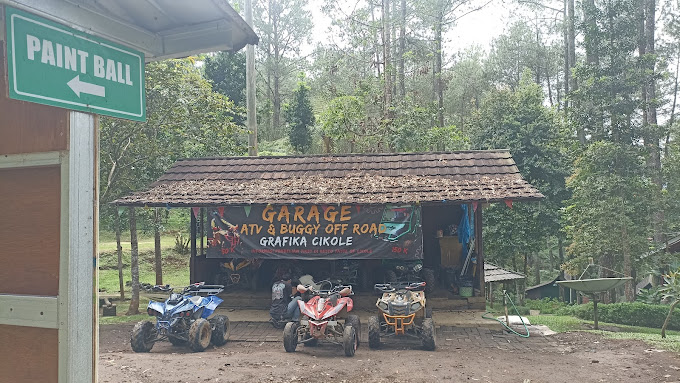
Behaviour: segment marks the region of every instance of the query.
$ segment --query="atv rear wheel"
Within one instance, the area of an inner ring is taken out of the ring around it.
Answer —
[[[168,339],[170,343],[174,346],[185,346],[187,342],[185,340],[170,336],[168,336]]]
[[[156,338],[156,332],[155,327],[153,323],[149,321],[139,321],[135,326],[132,331],[130,343],[131,343],[131,348],[136,352],[149,352],[152,348],[155,342]]]
[[[379,348],[380,344],[380,322],[377,316],[370,316],[368,319],[368,342],[369,348],[374,349]]]
[[[296,322],[288,322],[285,327],[283,333],[283,339],[284,347],[286,352],[295,352],[298,342],[298,333],[297,335],[298,323]]]
[[[423,268],[421,272],[421,275],[424,281],[426,282],[425,291],[426,294],[431,294],[434,290],[436,286],[436,280],[435,275],[433,270],[429,268]]]
[[[355,328],[351,326],[347,326],[344,330],[343,335],[343,345],[344,351],[346,356],[351,357],[355,355],[356,350],[358,347],[358,337]]]
[[[199,318],[192,324],[189,330],[189,346],[193,351],[198,352],[202,352],[209,346],[211,341],[212,331],[210,323],[205,319]]]
[[[435,329],[434,322],[432,318],[427,318],[423,320],[422,331],[422,342],[424,350],[432,351],[436,349],[435,340]]]
[[[230,333],[230,323],[228,317],[221,315],[216,315],[213,319],[211,324],[212,330],[211,342],[216,346],[221,346],[227,343]]]
[[[360,319],[358,315],[349,315],[345,320],[345,326],[351,326],[355,328],[357,339],[357,346],[360,345],[360,341],[361,327]]]

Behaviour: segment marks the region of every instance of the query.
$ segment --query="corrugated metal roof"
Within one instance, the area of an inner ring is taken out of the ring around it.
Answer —
[[[523,274],[503,269],[493,264],[484,261],[484,277],[485,282],[493,282],[522,279],[526,279]]]
[[[263,157],[239,157],[190,159],[178,161],[148,190],[117,200],[116,204],[140,206],[216,206],[268,203],[275,204],[304,203],[357,203],[361,204],[455,202],[517,200],[533,200],[543,198],[542,194],[522,178],[509,152],[505,150],[489,151],[467,151],[443,153],[401,153]]]
[[[248,44],[257,44],[258,37],[226,0],[195,0],[189,1],[167,0],[0,0],[0,4],[7,4],[86,32],[144,52],[147,61],[153,61],[169,58],[185,57],[193,54],[223,50],[236,51]]]

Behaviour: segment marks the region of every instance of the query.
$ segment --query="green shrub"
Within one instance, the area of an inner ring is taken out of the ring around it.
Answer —
[[[533,300],[527,299],[525,302],[525,306],[532,310],[540,310],[541,314],[554,314],[560,309],[567,306],[566,303],[554,298],[544,298],[539,300]]]
[[[631,303],[598,304],[598,321],[627,325],[648,327],[655,328],[661,328],[670,308],[670,305],[655,305],[638,302]],[[587,304],[577,305],[558,310],[558,315],[570,315],[587,320],[593,320],[593,302]],[[680,310],[675,309],[667,328],[675,330],[680,330]]]

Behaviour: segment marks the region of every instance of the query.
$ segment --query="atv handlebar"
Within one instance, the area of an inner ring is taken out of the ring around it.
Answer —
[[[334,294],[337,294],[343,297],[353,295],[352,285],[339,285],[333,286],[332,282],[325,280],[318,283],[319,288],[317,289],[313,286],[309,284],[305,285],[301,284],[297,286],[297,290],[301,293],[309,292],[314,295],[318,295],[323,297],[327,297]],[[330,285],[329,289],[320,288],[326,285]]]
[[[407,290],[416,291],[423,291],[426,285],[426,282],[391,282],[393,283],[378,284],[374,284],[374,289],[382,293],[391,292],[403,289]]]

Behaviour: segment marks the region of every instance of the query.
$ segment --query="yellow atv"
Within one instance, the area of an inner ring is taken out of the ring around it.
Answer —
[[[417,338],[421,340],[424,349],[432,351],[436,348],[435,341],[435,327],[430,308],[426,308],[425,288],[426,282],[396,282],[384,284],[376,284],[375,289],[382,295],[378,299],[376,305],[380,311],[380,316],[372,316],[368,318],[369,347],[373,349],[380,347],[380,337],[399,337],[404,336]]]

